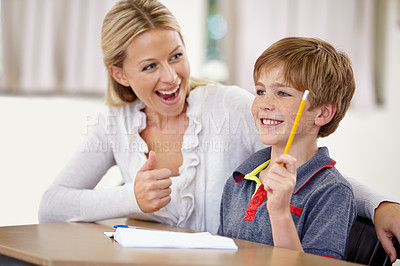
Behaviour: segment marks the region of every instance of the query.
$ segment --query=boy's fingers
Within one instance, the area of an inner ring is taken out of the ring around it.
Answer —
[[[288,154],[282,154],[282,155],[278,157],[278,158],[275,162],[278,164],[282,165],[291,173],[295,173],[296,171],[296,158]]]
[[[270,186],[274,186],[274,184],[281,184],[286,182],[284,181],[286,181],[284,177],[280,175],[272,173],[271,173],[266,177],[265,181],[266,180]]]

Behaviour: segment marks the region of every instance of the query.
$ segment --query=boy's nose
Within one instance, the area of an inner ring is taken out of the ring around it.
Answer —
[[[275,109],[275,105],[273,97],[267,93],[260,99],[260,101],[259,108],[265,110],[273,110]]]

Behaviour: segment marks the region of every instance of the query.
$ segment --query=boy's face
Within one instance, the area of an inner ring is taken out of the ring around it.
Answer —
[[[260,137],[262,142],[267,145],[273,145],[280,148],[284,148],[288,139],[303,95],[303,92],[296,89],[287,84],[283,78],[282,67],[278,66],[267,71],[263,71],[255,84],[256,94],[252,107],[252,113],[257,127],[260,133]],[[300,141],[301,138],[306,138],[315,137],[313,130],[316,113],[308,110],[307,102],[297,129],[296,137],[296,141]]]

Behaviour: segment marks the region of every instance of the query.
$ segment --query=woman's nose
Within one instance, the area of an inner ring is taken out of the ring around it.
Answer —
[[[171,65],[167,64],[166,65],[162,67],[161,76],[161,81],[164,82],[168,84],[170,84],[174,83],[177,78],[177,75],[175,70]]]

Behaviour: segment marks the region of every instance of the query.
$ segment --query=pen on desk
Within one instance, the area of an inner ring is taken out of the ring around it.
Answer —
[[[304,107],[309,94],[309,90],[305,90],[304,94],[303,95],[302,100],[299,107],[294,123],[290,134],[284,151],[284,154],[288,154],[292,143],[297,129],[298,124],[300,120]]]
[[[147,230],[151,230],[158,231],[158,229],[147,228],[134,226],[124,225],[116,225],[112,226],[116,229],[119,228],[127,228],[136,229]]]
[[[114,225],[114,228],[129,228],[129,226],[127,225]]]

